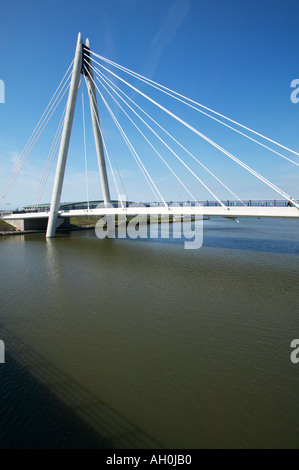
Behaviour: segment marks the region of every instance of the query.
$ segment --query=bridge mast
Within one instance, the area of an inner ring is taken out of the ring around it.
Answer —
[[[85,67],[86,70],[82,71],[85,74],[89,96],[90,108],[93,126],[94,136],[97,154],[102,187],[104,203],[106,204],[111,202],[106,167],[104,152],[103,147],[102,137],[100,129],[100,124],[97,103],[95,87],[93,79],[93,72],[90,66],[86,64]],[[87,38],[83,47],[83,51],[86,55],[85,59],[90,63],[90,55],[89,50],[90,48],[89,39]]]
[[[67,156],[75,108],[79,82],[82,66],[82,59],[83,55],[82,50],[82,42],[81,35],[79,32],[78,36],[73,69],[65,116],[57,165],[53,190],[50,211],[47,229],[46,237],[50,238],[55,236],[57,224],[58,212],[60,203]]]
[[[46,237],[50,238],[55,236],[57,225],[58,212],[60,204],[63,182],[68,151],[77,96],[80,74],[83,73],[86,75],[94,134],[102,186],[104,202],[110,204],[110,195],[101,133],[99,127],[99,119],[98,110],[92,71],[91,67],[87,66],[83,67],[83,51],[86,53],[88,62],[90,61],[89,56],[89,42],[87,38],[85,47],[82,43],[81,35],[79,32],[78,36],[73,69],[64,122],[55,177],[48,223]]]

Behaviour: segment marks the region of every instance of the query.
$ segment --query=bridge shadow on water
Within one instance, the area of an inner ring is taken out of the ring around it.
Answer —
[[[91,393],[17,337],[8,329],[0,324],[1,337],[9,348],[6,352],[6,363],[0,365],[0,388],[1,404],[0,427],[0,449],[60,449],[88,448],[101,449],[159,449],[164,447],[107,404]]]

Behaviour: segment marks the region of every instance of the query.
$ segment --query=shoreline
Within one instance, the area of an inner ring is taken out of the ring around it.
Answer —
[[[7,236],[20,235],[24,235],[38,233],[46,233],[46,230],[30,230],[26,231],[16,230],[13,231],[9,230],[7,231],[0,231],[0,237]],[[90,225],[74,226],[73,227],[62,229],[57,229],[57,233],[62,233],[74,231],[94,229],[96,224],[95,224]],[[181,220],[176,220],[170,219],[164,222],[172,223],[175,223],[180,222],[184,219],[182,217]],[[164,221],[163,218],[161,221],[161,219],[156,222],[163,225]],[[150,219],[149,217],[145,223],[147,225],[151,224],[150,223]],[[116,227],[119,227],[118,223],[116,223]],[[196,221],[195,217],[192,221]],[[209,220],[204,218],[203,220]],[[127,224],[129,221],[131,220],[127,220]]]

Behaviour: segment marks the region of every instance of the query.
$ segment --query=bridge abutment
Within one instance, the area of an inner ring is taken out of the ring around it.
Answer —
[[[48,217],[43,218],[39,218],[9,219],[9,223],[20,231],[24,232],[29,231],[39,231],[46,232],[48,224]],[[70,218],[62,218],[57,218],[55,232],[57,228],[62,229],[66,229],[70,228]]]

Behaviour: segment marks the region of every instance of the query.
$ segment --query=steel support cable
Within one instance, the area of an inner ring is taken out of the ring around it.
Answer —
[[[185,99],[195,103],[199,106],[203,106],[194,101],[167,88],[162,85],[152,81],[134,72],[123,69],[122,66],[114,65],[118,68],[123,71],[147,84],[171,97],[210,118],[232,130],[252,141],[290,162],[299,167],[299,163],[280,153],[268,146],[259,141],[224,122],[183,100],[174,95],[178,95],[181,96]],[[251,131],[270,141],[276,143],[266,137],[259,134],[254,131]],[[220,114],[208,108],[205,108],[215,113],[219,115]],[[291,152],[291,150],[283,146],[282,147]],[[235,122],[228,118],[225,119]],[[297,154],[293,150],[292,153]],[[220,116],[225,118],[226,117],[221,115]],[[239,124],[241,126],[247,128]],[[98,63],[97,61],[94,62]]]
[[[33,207],[37,208],[37,207],[40,203],[40,201],[44,191],[46,183],[54,161],[57,154],[59,144],[61,136],[62,129],[61,127],[60,133],[51,154],[51,156],[45,168],[45,172],[43,176],[43,179],[38,189],[38,192],[35,198],[33,205]]]
[[[134,109],[132,109],[130,105],[116,92],[115,92],[124,102],[137,116],[154,134],[166,147],[187,169],[208,191],[219,203],[223,208],[227,208],[226,207],[222,202],[210,189],[189,167],[174,151],[171,147],[169,147],[167,143],[149,126]],[[136,126],[139,131],[152,147],[154,148],[152,145],[144,135],[139,129],[138,126]],[[119,104],[117,103],[130,120],[132,120],[131,119]],[[185,185],[179,180],[184,187],[186,189]],[[193,195],[192,197],[195,201],[196,200]],[[190,194],[190,190],[187,190],[189,194]],[[169,167],[174,174],[176,175],[172,170],[170,167]]]
[[[41,135],[51,118],[54,113],[67,90],[67,88],[64,93],[61,97],[59,101],[56,105],[52,112],[48,117],[46,122],[44,124],[31,146],[23,157],[22,162],[21,162],[17,172],[16,171],[9,183],[10,184],[5,187],[5,192],[1,195],[0,202],[1,203],[6,196],[11,187],[21,170],[25,164],[31,152],[35,146]]]
[[[61,101],[69,87],[69,83],[65,90],[60,98],[59,97],[65,85],[64,84],[54,102],[48,111],[46,115],[43,113],[44,118],[39,120],[39,122],[35,129],[31,135],[25,147],[20,155],[18,160],[15,165],[8,179],[5,184],[0,193],[0,204],[6,196],[11,187],[27,160],[31,152],[35,146],[45,128],[49,122],[54,113]],[[70,74],[68,78],[70,78]],[[53,110],[53,106],[55,106]]]
[[[47,179],[57,152],[61,136],[63,124],[64,116],[65,116],[66,106],[65,106],[52,143],[51,147],[43,172],[39,186],[33,203],[33,207],[37,207],[39,203],[44,190]]]
[[[51,147],[45,167],[43,173],[42,180],[39,186],[39,191],[36,198],[37,199],[36,206],[40,203],[40,200],[44,191],[52,166],[58,151],[61,140],[61,136],[62,134],[64,121],[67,105],[66,103],[60,121],[58,125],[54,139]],[[81,80],[78,87],[79,88],[82,80]]]
[[[275,154],[290,162],[299,167],[299,162],[297,162],[266,145],[241,131],[235,128],[211,115],[189,103],[166,91],[162,88],[151,83],[142,78],[137,77],[131,73],[129,74],[147,84],[171,97],[184,104],[206,116],[241,135]],[[288,150],[290,149],[285,148]],[[295,153],[297,152],[292,152]]]
[[[244,205],[245,205],[243,201],[229,188],[213,173],[199,160],[187,149],[178,141],[164,128],[155,120],[147,113],[133,100],[107,77],[101,72],[96,68],[94,68],[96,73],[100,73],[102,77],[109,81],[111,85],[111,90],[113,86],[117,89],[131,102],[149,118],[153,122],[162,130],[178,145],[196,161],[200,165],[215,179],[227,190],[237,199]],[[172,152],[176,157],[180,159],[174,152]],[[161,141],[168,147],[163,140]],[[216,200],[221,201],[217,198],[216,196]],[[139,115],[137,116],[141,119]],[[161,140],[159,136],[157,137]]]
[[[115,176],[109,155],[109,154],[104,137],[102,134],[102,137],[104,149],[105,150],[109,165],[113,179],[117,192],[118,196],[118,200],[119,200],[123,209],[124,209],[123,201],[122,201],[120,193]]]
[[[293,203],[299,209],[299,204],[295,203],[291,197],[291,196],[286,193],[268,180],[232,154],[219,145],[211,139],[206,136],[198,130],[157,102],[144,93],[110,70],[103,66],[104,65],[99,64],[99,65],[139,94],[154,104],[165,112],[179,122],[219,150],[252,174],[269,186],[286,199]]]
[[[37,205],[40,203],[42,196],[44,192],[45,186],[47,182],[49,175],[58,152],[61,139],[61,136],[63,127],[61,126],[60,132],[58,136],[57,141],[52,153],[52,157],[48,165],[47,171],[46,171],[43,183],[39,192],[36,205]]]
[[[139,167],[149,186],[153,193],[156,200],[158,200],[159,199],[158,192],[155,191],[156,186],[155,184],[151,182],[151,179],[147,171],[137,153],[135,149],[128,138],[126,134],[113,113],[112,112],[102,94],[99,92],[102,99],[109,113],[117,127],[135,160]],[[160,197],[162,201],[164,199]]]
[[[118,197],[122,207],[124,209],[123,201],[122,201],[120,193],[115,176],[111,163],[111,162],[108,151],[105,141],[104,136],[101,130],[100,125],[97,114],[95,108],[94,104],[95,100],[95,98],[92,94],[92,98],[91,101],[94,115],[96,118],[97,125],[99,130],[101,134],[103,144],[104,148],[108,161],[109,165],[112,175],[115,186],[117,191]],[[85,84],[86,82],[86,76],[85,78]]]
[[[142,167],[138,160],[134,154],[135,150],[124,132],[117,120],[108,106],[108,104],[104,102],[103,96],[102,95],[100,91],[90,73],[87,67],[84,64],[84,67],[90,78],[94,84],[100,95],[110,115],[118,129],[121,135],[129,149],[131,153],[142,173],[148,184],[156,199],[159,199],[157,194],[151,184],[151,183]],[[102,131],[99,122],[97,122],[98,127],[101,135],[102,137]],[[92,96],[92,101],[94,98],[94,96]],[[89,68],[89,63],[88,66]]]
[[[141,130],[137,125],[128,115],[117,101],[109,92],[98,77],[96,77],[105,89],[106,91],[112,98],[128,118],[151,147],[163,162],[173,174],[177,179],[179,182],[188,193],[195,202],[197,200],[196,199],[173,170],[158,151]],[[126,102],[107,82],[104,77],[104,79],[105,83],[111,88],[113,92],[117,94],[128,107],[135,113],[138,118],[144,122],[147,127],[156,135],[155,131],[141,118],[139,114],[130,107]],[[164,145],[168,147],[169,148],[165,142],[161,139],[160,139]],[[180,161],[180,158],[175,154],[175,155]]]
[[[178,96],[184,100],[178,100],[213,119],[237,132],[264,147],[290,161],[293,163],[298,164],[287,157],[266,146],[260,142],[253,139],[249,136],[226,124],[210,115],[205,113],[201,110],[187,103],[185,100],[189,101],[189,102],[201,107],[206,110],[237,125],[282,148],[298,156],[299,156],[299,153],[275,141],[232,119],[187,97],[171,89],[137,73],[129,69],[101,56],[97,54],[92,51],[89,52],[94,55],[109,64],[113,66],[156,88],[162,91],[166,90],[168,95],[174,98],[179,99],[172,95]],[[172,93],[173,95],[169,94]]]
[[[121,174],[119,170],[117,162],[115,158],[112,150],[110,146],[110,148],[112,157],[114,165],[115,165],[120,182],[123,190],[123,194],[125,195],[126,199],[127,201],[128,199],[127,192],[124,185],[123,180],[121,176]]]
[[[155,184],[137,153],[123,129],[103,96],[97,85],[91,76],[88,70],[86,69],[89,75],[101,97],[109,113],[117,127],[129,149],[140,169],[151,189],[156,199],[160,197],[166,208],[167,205]]]
[[[29,139],[13,169],[5,185],[0,194],[0,199],[3,193],[6,189],[6,186],[8,186],[15,173],[19,174],[19,167],[22,167],[24,163],[22,165],[22,159],[24,159],[27,152],[32,150],[32,143],[36,138],[41,127],[47,118],[52,109],[59,97],[62,91],[70,77],[71,72],[63,86],[61,85],[68,71],[67,71],[51,99],[47,107],[35,128]],[[54,101],[49,110],[48,109],[55,96],[57,93],[60,86],[62,86],[57,96]],[[72,63],[68,69],[71,67]]]
[[[109,165],[113,179],[117,192],[118,196],[118,200],[119,200],[123,209],[124,209],[124,206],[120,193],[113,169],[109,155],[109,154],[105,141],[103,134],[102,137],[104,149],[105,150]]]
[[[39,203],[45,188],[46,183],[48,179],[53,163],[57,154],[61,140],[61,136],[62,134],[64,121],[67,105],[66,103],[60,121],[58,125],[54,139],[51,147],[45,167],[43,173],[42,179],[39,186],[39,190],[36,197],[36,208]],[[78,87],[80,87],[81,81]]]
[[[163,162],[176,178],[193,200],[196,201],[196,199],[190,191],[181,180],[170,166],[165,160],[155,147],[144,134],[139,127],[131,118],[117,101],[110,93],[103,84],[98,77],[97,78],[105,89],[106,91],[112,98],[132,123],[147,142]],[[107,84],[137,116],[161,141],[185,166],[202,184],[206,187],[201,181],[183,161],[176,154],[155,132],[141,117],[137,112],[133,110],[119,94],[113,90],[111,86],[107,82]],[[214,196],[211,190],[210,193]],[[218,198],[216,198],[219,202]]]

